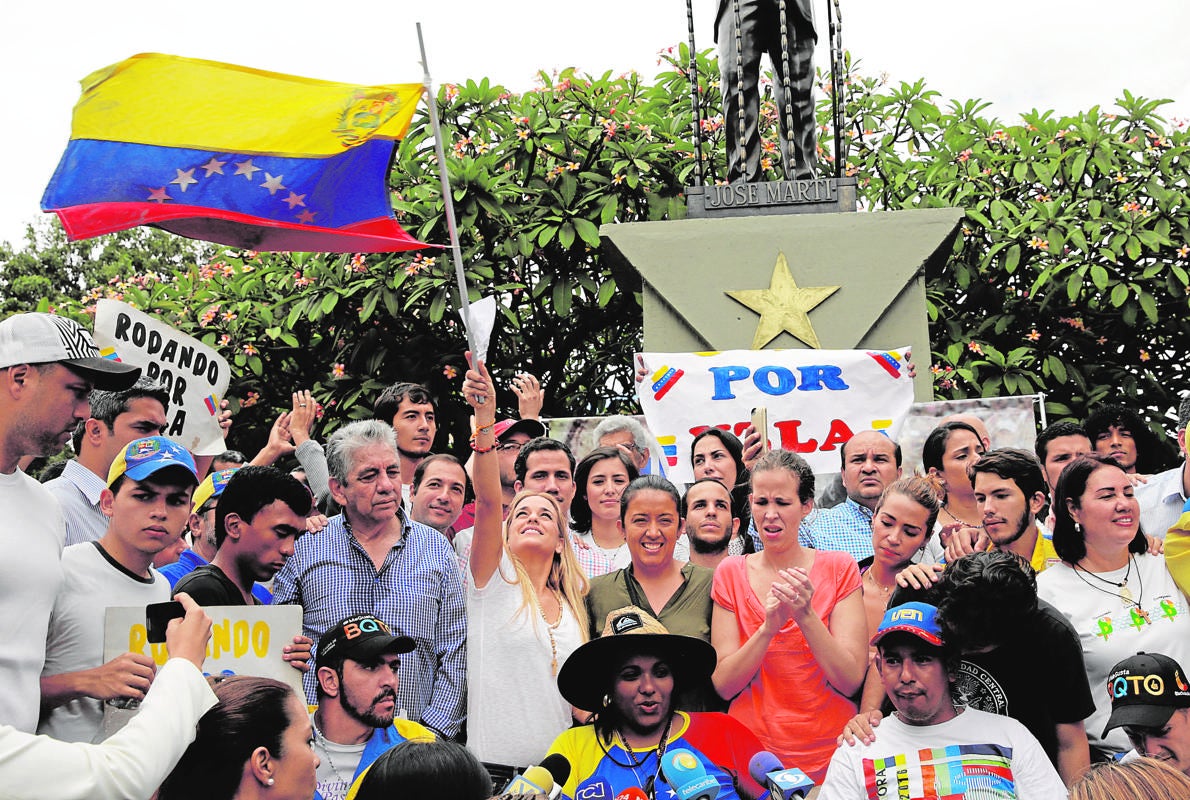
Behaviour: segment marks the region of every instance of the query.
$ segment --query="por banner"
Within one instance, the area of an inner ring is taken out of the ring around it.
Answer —
[[[718,427],[740,435],[750,423],[753,408],[767,408],[769,444],[801,454],[816,473],[838,472],[840,465],[838,447],[859,430],[880,430],[895,439],[913,401],[913,382],[907,372],[907,348],[888,351],[842,350],[745,350],[699,353],[645,353],[642,360],[650,375],[636,386],[641,408],[666,457],[667,477],[676,482],[693,481],[689,455],[694,436],[709,427]]]
[[[144,376],[165,386],[170,396],[168,412],[170,421],[164,434],[197,455],[217,455],[226,449],[222,430],[218,425],[219,405],[230,383],[230,368],[226,360],[211,347],[120,301],[102,298],[97,304],[94,338],[102,354],[142,368]]]

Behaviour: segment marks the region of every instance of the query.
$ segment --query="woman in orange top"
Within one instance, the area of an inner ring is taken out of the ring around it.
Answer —
[[[765,549],[749,555],[728,557],[716,570],[713,587],[712,641],[719,659],[712,681],[721,696],[732,700],[728,713],[742,721],[785,766],[800,768],[820,783],[835,749],[836,735],[856,712],[852,698],[860,689],[867,664],[866,624],[858,567],[850,554],[802,548],[798,541],[798,526],[813,507],[814,473],[799,455],[776,449],[760,459],[752,470],[751,511]]]

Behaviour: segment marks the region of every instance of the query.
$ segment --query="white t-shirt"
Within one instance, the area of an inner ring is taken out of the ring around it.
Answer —
[[[832,757],[818,800],[876,800],[882,798],[964,797],[996,799],[1055,800],[1066,797],[1066,788],[1037,740],[1016,720],[968,708],[953,718],[937,725],[919,726],[907,725],[894,715],[886,718],[876,730],[876,741],[869,745],[841,745]]]
[[[316,770],[316,788],[319,795],[325,800],[344,800],[351,786],[367,743],[348,745],[331,742],[320,734],[316,734],[314,750],[321,760]]]
[[[95,668],[104,663],[104,622],[107,607],[141,606],[170,600],[169,582],[153,569],[149,580],[136,576],[115,562],[92,541],[66,547],[60,560],[65,577],[51,616],[43,675],[53,675]],[[56,707],[42,718],[36,731],[67,742],[97,742],[103,739],[103,701],[92,698],[80,698]]]
[[[1088,739],[1091,745],[1119,753],[1127,752],[1131,746],[1122,729],[1112,730],[1105,739],[1102,734],[1111,710],[1111,701],[1106,685],[1108,673],[1118,662],[1141,651],[1162,653],[1182,664],[1190,664],[1190,614],[1185,597],[1175,584],[1166,567],[1163,556],[1146,554],[1133,557],[1130,574],[1127,567],[1111,572],[1095,573],[1101,580],[1075,569],[1063,562],[1052,565],[1037,577],[1038,595],[1056,608],[1071,622],[1079,636],[1096,711],[1085,722]],[[1121,583],[1128,574],[1127,589],[1142,607],[1125,602],[1119,595],[1123,590],[1102,581]]]
[[[51,611],[62,580],[61,556],[66,533],[60,506],[48,490],[21,471],[8,474],[0,473],[0,596],[0,696],[0,725],[8,724],[23,732],[35,732],[40,710],[40,678],[45,657],[46,639]]]
[[[546,624],[533,604],[522,610],[522,592],[515,582],[516,572],[506,553],[502,555],[500,566],[483,589],[477,589],[472,581],[467,587],[468,643],[468,748],[482,761],[518,766],[537,764],[557,736],[571,725],[571,708],[558,692],[556,674],[551,666],[554,647],[557,652],[557,671],[582,641],[579,623],[564,601],[560,623],[553,633],[554,645],[552,649]]]

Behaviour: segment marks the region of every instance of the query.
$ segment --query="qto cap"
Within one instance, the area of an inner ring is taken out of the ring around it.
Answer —
[[[143,438],[132,441],[119,453],[109,469],[107,484],[109,488],[119,478],[125,475],[133,480],[141,481],[161,470],[169,468],[184,468],[190,479],[195,485],[199,483],[194,459],[186,449],[164,437],[157,436]]]
[[[919,602],[910,602],[891,608],[886,611],[875,635],[870,643],[875,646],[888,634],[896,632],[909,633],[936,647],[941,647],[943,643],[941,629],[937,621],[938,610],[935,606]]]
[[[61,363],[90,381],[96,389],[114,391],[130,388],[140,376],[141,368],[102,356],[90,333],[71,319],[51,314],[31,312],[13,315],[0,322],[0,368],[21,364]]]
[[[1171,658],[1161,654],[1142,652],[1118,662],[1108,675],[1107,690],[1112,700],[1112,711],[1102,736],[1115,728],[1125,726],[1159,728],[1165,725],[1175,710],[1190,707],[1190,684],[1179,664]]]

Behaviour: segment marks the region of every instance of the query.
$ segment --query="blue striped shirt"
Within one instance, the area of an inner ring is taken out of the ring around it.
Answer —
[[[451,738],[458,734],[466,713],[466,629],[465,598],[457,558],[448,540],[437,531],[408,519],[402,512],[403,532],[378,571],[371,558],[351,533],[342,514],[332,517],[324,531],[299,537],[294,554],[273,581],[273,604],[300,603],[304,609],[303,633],[314,641],[313,652],[317,652],[319,638],[334,625],[354,614],[373,613],[390,627],[395,635],[410,636],[416,643],[416,650],[401,657],[397,703],[407,716]],[[313,669],[303,676],[308,703],[316,702],[316,673]]]
[[[819,550],[844,551],[852,555],[858,562],[873,555],[872,510],[848,497],[845,501],[831,508],[819,511],[808,531],[809,546]]]
[[[107,532],[109,519],[99,508],[100,496],[107,482],[74,459],[67,461],[60,476],[49,481],[45,485],[58,501],[61,507],[66,526],[66,546],[98,540]]]

